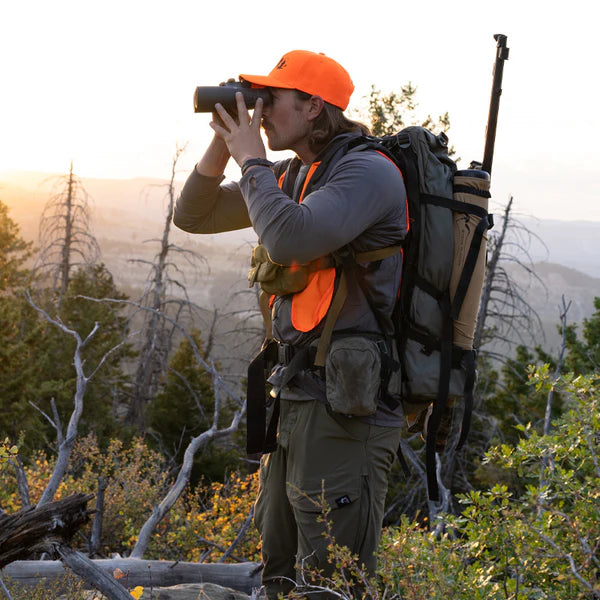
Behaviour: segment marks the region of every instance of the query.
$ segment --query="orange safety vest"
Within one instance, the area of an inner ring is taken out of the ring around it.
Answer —
[[[315,271],[309,275],[307,287],[292,296],[291,321],[294,328],[301,332],[308,332],[315,328],[326,315],[331,303],[334,291],[336,272],[334,266]],[[304,194],[310,180],[321,162],[320,161],[310,164],[299,199],[300,204],[304,198]],[[278,183],[281,189],[285,173],[280,178]]]
[[[330,307],[334,292],[336,273],[335,266],[318,270],[309,275],[307,286],[300,292],[294,294],[292,299],[291,320],[293,327],[300,332],[308,332],[315,328],[326,315]],[[310,164],[299,199],[299,204],[303,200],[306,189],[311,178],[321,163],[321,160]],[[278,186],[282,188],[285,175],[283,172],[278,181]],[[406,201],[407,231],[409,227],[408,214],[408,199]],[[395,164],[388,156],[378,150],[377,152]],[[273,295],[268,304],[272,306],[274,299]],[[403,178],[404,178],[399,168],[395,165]],[[401,247],[400,252],[403,256],[403,251]],[[400,290],[397,291],[399,298]]]

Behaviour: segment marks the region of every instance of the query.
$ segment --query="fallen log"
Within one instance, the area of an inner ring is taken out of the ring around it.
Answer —
[[[260,573],[261,567],[260,563],[249,562],[233,564],[223,563],[200,563],[118,558],[113,559],[97,559],[90,562],[112,576],[118,568],[125,576],[118,581],[128,588],[138,586],[149,587],[168,587],[186,583],[211,583],[237,590],[250,595],[253,589],[260,587]],[[65,573],[63,565],[60,561],[15,561],[3,569],[2,574],[23,585],[35,585],[41,578],[54,579],[62,577]]]
[[[0,569],[14,561],[27,558],[36,553],[46,552],[53,553],[59,545],[68,544],[79,528],[88,522],[92,511],[87,509],[87,503],[94,495],[75,494],[64,499],[37,507],[29,507],[13,514],[4,514],[0,516]]]
[[[199,584],[182,584],[177,586],[165,588],[144,588],[139,600],[241,600],[256,600],[265,598],[264,594],[260,594],[257,592],[254,596],[229,588],[222,587],[215,584],[207,583]],[[87,591],[82,593],[78,600],[94,600],[96,595],[94,591]],[[58,597],[57,600],[72,600],[72,594],[65,594]]]

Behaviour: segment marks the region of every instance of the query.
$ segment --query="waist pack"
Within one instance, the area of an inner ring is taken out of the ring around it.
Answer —
[[[457,171],[456,163],[448,156],[448,140],[444,133],[436,135],[421,127],[408,127],[395,135],[379,138],[364,136],[352,138],[332,147],[311,180],[314,186],[319,179],[319,168],[330,170],[333,163],[346,153],[373,149],[383,154],[398,166],[403,175],[407,193],[410,228],[402,246],[404,260],[402,285],[394,314],[395,341],[401,368],[402,385],[401,400],[409,431],[422,431],[426,442],[427,480],[430,500],[437,500],[439,495],[435,465],[435,454],[444,448],[454,409],[464,399],[464,412],[458,447],[464,444],[469,430],[476,376],[475,362],[476,352],[472,345],[485,268],[487,230],[493,226],[492,216],[488,214],[489,174],[480,170]],[[319,343],[314,364],[324,364],[332,330],[343,304],[343,299],[333,299]],[[341,273],[337,294],[344,294],[343,275],[353,264],[347,257],[338,266]],[[354,257],[354,263],[382,259],[382,255]],[[252,277],[264,287],[259,266]],[[389,256],[400,248],[377,249]],[[263,315],[268,322],[269,310],[263,310]],[[262,274],[269,270],[263,266]]]

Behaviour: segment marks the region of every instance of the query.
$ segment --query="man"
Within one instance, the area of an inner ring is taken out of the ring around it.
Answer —
[[[218,104],[213,122],[214,138],[184,186],[174,212],[174,224],[191,233],[213,233],[252,226],[273,263],[293,266],[323,263],[310,273],[305,289],[270,297],[273,333],[283,352],[269,379],[280,410],[276,450],[261,458],[259,494],[254,518],[262,537],[263,580],[269,599],[293,589],[297,566],[314,567],[330,573],[324,524],[321,518],[323,499],[330,510],[328,520],[334,541],[351,549],[372,574],[376,565],[375,554],[381,530],[388,475],[398,447],[401,421],[400,409],[381,392],[387,346],[382,342],[393,334],[391,315],[400,285],[402,262],[399,246],[407,230],[406,196],[401,173],[389,159],[372,149],[349,148],[367,129],[343,116],[354,87],[346,70],[328,56],[306,51],[287,52],[268,76],[239,75],[241,79],[270,90],[272,100],[265,105],[259,100],[250,118],[241,93],[237,93],[237,121]],[[317,346],[340,287],[346,288],[341,308],[334,322],[325,368],[306,364],[290,378],[290,360],[301,350]],[[259,131],[262,124],[271,150],[293,149],[297,157],[273,163],[268,161]],[[242,169],[241,181],[222,185],[223,172],[231,156]],[[382,257],[363,253],[384,248],[399,249]]]

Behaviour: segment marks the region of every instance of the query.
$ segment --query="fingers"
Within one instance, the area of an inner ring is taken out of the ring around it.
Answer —
[[[231,154],[238,163],[238,157],[251,156],[263,156],[265,147],[260,139],[260,127],[262,119],[262,113],[263,103],[262,99],[258,99],[252,117],[249,115],[242,92],[237,92],[235,97],[236,103],[237,115],[246,115],[246,118],[234,119],[228,110],[220,103],[215,105],[215,112],[210,126],[218,137],[222,139],[227,145]]]
[[[215,104],[215,108],[224,126],[230,131],[234,130],[232,129],[237,126],[237,124],[230,114],[227,111],[220,103]]]
[[[222,126],[218,123],[214,121],[213,121],[209,123],[209,125],[213,130],[218,137],[225,141],[226,141],[227,137],[230,136],[230,131]]]
[[[246,108],[245,100],[241,92],[236,92],[235,96],[236,100],[237,111],[238,115],[243,115],[245,114],[247,118],[246,122],[250,123],[250,118],[247,107]],[[240,118],[240,126],[242,122]]]
[[[251,126],[260,128],[262,118],[263,102],[263,98],[258,98],[256,102],[251,121]]]

